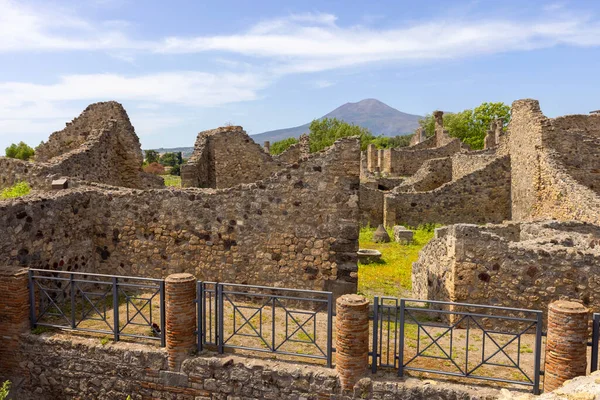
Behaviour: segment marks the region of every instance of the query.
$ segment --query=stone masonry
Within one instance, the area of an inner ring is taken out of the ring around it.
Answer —
[[[0,261],[6,265],[24,265],[46,269],[69,270],[161,278],[173,273],[188,272],[204,280],[334,291],[338,294],[355,292],[357,283],[359,152],[358,139],[342,139],[325,151],[313,154],[301,163],[281,170],[266,180],[226,189],[140,190],[95,186],[87,186],[0,202],[0,219],[3,229],[0,235]]]
[[[562,298],[569,298],[587,305],[593,312],[600,312],[600,280],[596,278],[600,273],[600,227],[583,223],[549,221],[530,223],[511,223],[483,226],[460,224],[436,229],[435,237],[421,250],[418,260],[413,264],[412,275],[413,296],[424,299],[474,303],[546,311],[551,303]]]
[[[52,134],[47,143],[40,145],[36,151],[35,162],[29,162],[0,156],[0,188],[8,187],[19,181],[26,181],[35,189],[50,190],[52,180],[61,177],[67,177],[117,186],[136,188],[165,187],[161,178],[145,173],[141,170],[143,158],[139,140],[125,110],[119,103],[113,102],[91,104],[63,130]]]

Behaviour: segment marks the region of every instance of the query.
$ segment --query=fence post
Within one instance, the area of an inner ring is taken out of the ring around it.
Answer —
[[[546,348],[546,357],[544,379],[544,392],[550,392],[558,388],[567,380],[586,374],[587,364],[587,347],[589,310],[581,304],[569,301],[561,300],[549,304],[548,315],[548,328]]]
[[[184,359],[196,348],[197,344],[195,334],[197,328],[195,303],[196,297],[196,278],[192,275],[187,273],[171,274],[165,280],[165,302],[164,306],[166,311],[166,345],[169,369],[173,371],[178,371]]]
[[[119,313],[119,305],[118,282],[118,278],[113,276],[112,281],[112,285],[113,307],[113,327],[114,341],[119,341],[120,325],[119,318],[120,320]]]
[[[595,372],[598,368],[598,361],[600,334],[600,313],[593,313],[592,338],[592,344],[591,361],[590,372]]]
[[[333,347],[332,343],[333,335],[333,293],[328,293],[327,302],[328,300],[327,307],[328,318],[327,321],[327,367],[330,368],[332,367],[332,361]]]
[[[166,347],[166,321],[165,298],[165,281],[163,280],[159,282],[160,300],[160,324],[161,335],[160,339],[161,343],[161,347]]]
[[[24,361],[21,359],[20,344],[20,337],[22,333],[28,331],[30,327],[30,290],[33,290],[33,286],[29,289],[29,284],[28,270],[25,268],[11,267],[0,267],[0,307],[0,338],[2,338],[2,344],[0,347],[0,378],[17,378],[20,374],[21,369],[19,362]]]
[[[203,320],[204,310],[204,298],[203,283],[198,280],[196,289],[197,297],[196,301],[197,321],[197,351],[200,352],[203,350],[204,324]]]
[[[349,294],[338,297],[336,304],[336,368],[339,374],[342,388],[344,390],[352,390],[354,386],[365,373],[368,368],[369,338],[369,301],[363,296],[353,294]]]
[[[400,302],[399,331],[398,358],[399,362],[398,367],[398,376],[403,378],[404,372],[404,333],[405,329],[404,325],[405,321],[405,299],[401,299]]]
[[[372,347],[371,370],[372,374],[377,372],[378,348],[378,343],[379,335],[378,324],[379,326],[378,319],[379,297],[374,295],[373,306],[373,316],[372,337],[373,335],[372,342]]]
[[[215,287],[215,291],[216,297],[215,301],[217,325],[216,334],[217,349],[219,354],[224,354],[224,315],[223,286],[221,283],[217,283]]]
[[[536,326],[535,350],[534,357],[535,355],[534,366],[534,380],[533,395],[540,395],[540,383],[541,353],[542,341],[543,319],[543,313],[538,310],[536,318],[537,319]]]
[[[76,328],[76,302],[75,300],[76,296],[75,285],[74,274],[71,273],[70,276],[69,280],[70,284],[70,297],[71,311],[70,315],[71,319],[71,328],[74,329]]]

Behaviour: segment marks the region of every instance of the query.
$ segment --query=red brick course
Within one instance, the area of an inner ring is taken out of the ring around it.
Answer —
[[[549,392],[559,388],[567,380],[586,374],[587,362],[586,354],[587,350],[588,327],[589,311],[586,307],[579,303],[561,300],[550,304],[548,315],[548,327],[544,382],[544,391]]]
[[[29,316],[29,305],[28,272],[28,268],[8,267],[0,267],[0,339],[3,343],[0,347],[0,378],[7,378],[19,375],[19,350],[20,334],[30,329]]]
[[[196,298],[196,279],[193,275],[185,273],[169,275],[165,280],[165,300],[166,322],[166,347],[168,355],[168,361],[169,369],[173,371],[178,371],[183,360],[191,354],[196,347],[196,338],[195,334],[196,326],[196,307],[194,301]]]
[[[354,386],[363,376],[367,370],[368,365],[369,339],[369,301],[363,296],[352,294],[340,296],[336,302],[336,366],[340,379],[341,385],[343,390],[352,390]]]

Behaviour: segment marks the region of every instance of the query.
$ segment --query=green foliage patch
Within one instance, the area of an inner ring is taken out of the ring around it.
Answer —
[[[419,251],[434,237],[434,230],[438,225],[429,224],[409,228],[414,231],[413,242],[409,244],[401,244],[394,241],[387,243],[375,243],[372,239],[375,228],[365,227],[360,230],[359,241],[359,247],[363,249],[371,249],[378,250],[383,254],[380,263],[366,264],[359,263],[358,280],[358,292],[370,298],[376,295],[403,297],[410,293],[411,285],[412,263],[418,259]],[[392,230],[388,229],[389,236],[393,238]]]
[[[15,198],[24,196],[30,193],[31,188],[27,182],[18,182],[12,186],[4,189],[0,194],[0,198],[2,199]]]
[[[271,145],[270,150],[270,154],[275,155],[281,154],[282,153],[290,147],[295,144],[298,143],[298,139],[297,139],[293,137],[276,142],[275,142]]]
[[[482,149],[484,146],[484,141],[486,134],[491,122],[497,118],[503,118],[505,128],[510,121],[510,106],[500,102],[485,102],[474,109],[469,109],[454,113],[445,113],[443,117],[444,128],[447,129],[450,136],[458,138],[473,149]],[[433,114],[429,114],[419,121],[420,126],[426,131],[426,136],[434,136],[435,122]]]
[[[22,141],[17,144],[12,144],[5,149],[5,153],[6,157],[19,159],[27,161],[34,156],[35,152],[33,148],[32,148]]]

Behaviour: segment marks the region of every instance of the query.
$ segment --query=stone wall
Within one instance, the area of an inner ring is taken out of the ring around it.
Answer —
[[[182,187],[228,188],[243,183],[249,183],[264,179],[285,167],[284,161],[275,159],[249,137],[241,126],[228,126],[199,133],[195,145],[195,149],[187,164],[182,167]],[[294,149],[288,156],[284,156],[284,160],[294,157]],[[298,154],[302,148],[298,145]]]
[[[0,158],[0,165],[4,167],[0,173],[2,187],[7,187],[20,180],[26,180],[34,189],[49,190],[52,179],[59,177],[71,177],[87,181],[134,188],[157,187],[164,186],[161,180],[148,178],[141,170],[143,158],[139,140],[123,107],[117,102],[95,103],[87,107],[85,111],[62,131],[53,133],[47,143],[42,145],[36,153],[35,162],[26,162],[18,160]]]
[[[482,226],[459,224],[437,229],[435,238],[420,251],[418,262],[413,263],[413,291],[415,296],[422,299],[452,301],[520,308],[546,311],[550,303],[563,297],[582,302],[596,312],[600,312],[600,280],[596,278],[600,273],[600,227],[578,222],[555,222],[515,223]]]
[[[1,263],[63,270],[76,269],[90,272],[151,277],[164,277],[171,273],[190,272],[202,280],[282,286],[333,291],[337,293],[355,292],[357,280],[359,159],[359,144],[357,139],[342,139],[325,151],[314,154],[301,163],[285,168],[266,180],[226,189],[140,190],[86,186],[43,196],[32,196],[0,202],[0,220],[4,229],[0,235]]]
[[[431,159],[424,162],[421,167],[416,173],[405,180],[399,185],[397,191],[404,192],[422,192],[432,190],[452,180],[453,166],[453,158],[447,157],[445,158]]]
[[[416,226],[423,223],[433,223],[450,224],[463,222],[472,223],[501,222],[510,218],[510,159],[507,155],[498,158],[481,169],[427,192],[401,192],[400,186],[384,196],[384,222],[386,226],[401,224]]]
[[[300,136],[299,141],[291,146],[280,154],[273,157],[275,161],[276,160],[285,164],[293,164],[298,162],[310,154],[310,147],[309,136],[305,134]]]
[[[485,150],[480,151],[473,151],[456,153],[452,157],[452,180],[456,180],[485,167],[489,164],[497,159],[496,151]]]
[[[373,381],[368,378],[361,380],[353,391],[342,392],[336,370],[310,365],[232,356],[215,357],[208,352],[184,361],[180,372],[166,371],[167,358],[164,350],[148,346],[123,343],[101,345],[99,339],[89,339],[61,336],[37,336],[28,334],[23,337],[21,350],[26,370],[24,382],[16,394],[19,400],[92,399],[125,399],[129,394],[133,400],[154,399],[202,400],[235,398],[252,399],[308,400],[325,399],[349,400],[354,399],[383,399],[396,398],[420,400],[432,399],[472,399],[489,400],[498,398],[500,391],[453,384],[432,384],[415,379],[399,379],[392,374]]]
[[[538,101],[527,99],[515,101],[512,107],[512,115],[508,131],[508,145],[512,160],[512,199],[513,217],[517,220],[528,220],[550,218],[561,220],[575,219],[600,224],[600,212],[598,207],[600,200],[600,115],[574,115],[550,119],[542,115]]]
[[[412,175],[417,172],[424,162],[430,159],[441,158],[450,156],[461,150],[461,143],[459,139],[453,139],[440,147],[416,150],[411,147],[407,149],[402,148],[389,150],[389,161],[384,166],[382,172],[394,175],[405,176]]]
[[[383,200],[385,192],[376,188],[373,188],[361,183],[359,193],[360,215],[360,222],[361,226],[365,226],[376,227],[383,223]]]

